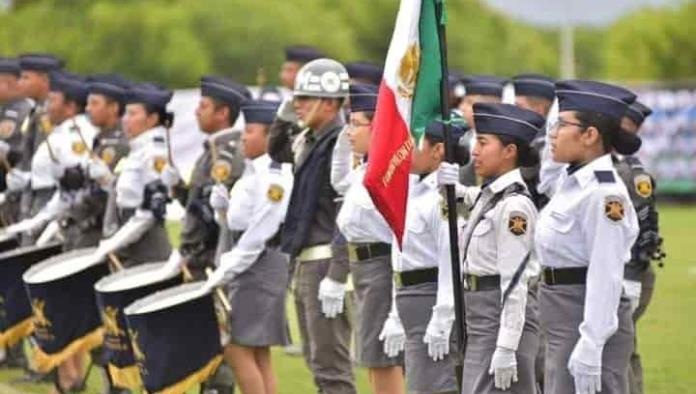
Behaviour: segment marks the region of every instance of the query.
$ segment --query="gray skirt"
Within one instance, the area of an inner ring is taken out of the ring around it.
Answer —
[[[355,357],[358,364],[363,367],[372,368],[379,368],[403,365],[403,354],[390,358],[383,352],[383,342],[379,340],[379,336],[390,311],[393,283],[393,274],[390,256],[388,255],[350,264],[350,269],[354,286],[354,304],[356,321],[354,334],[355,348]]]
[[[500,325],[501,303],[501,290],[464,292],[465,302],[467,330],[467,346],[465,351],[462,384],[462,394],[506,393],[519,394],[532,394],[536,392],[535,361],[539,344],[538,340],[539,330],[536,291],[528,291],[524,329],[516,352],[518,381],[512,384],[511,388],[505,391],[496,389],[494,383],[494,375],[489,374],[490,364],[495,350]]]
[[[546,344],[544,388],[544,392],[548,394],[574,394],[574,380],[567,367],[570,356],[580,336],[578,329],[583,320],[585,296],[585,285],[563,285],[549,286],[541,283],[539,292],[540,320],[547,340]],[[625,394],[629,393],[628,384],[628,369],[630,356],[633,350],[634,327],[631,319],[629,303],[626,299],[622,299],[619,306],[618,313],[619,326],[617,330],[605,344],[602,355],[602,367],[601,382],[602,394]]]
[[[397,290],[396,301],[399,314],[406,333],[405,358],[405,373],[408,393],[416,394],[427,393],[444,393],[457,391],[457,383],[455,375],[455,362],[452,355],[456,348],[452,341],[450,348],[450,354],[443,360],[436,362],[428,355],[428,345],[423,342],[424,335],[432,313],[432,308],[436,302],[437,283],[424,283],[418,285],[402,287]]]
[[[227,286],[228,296],[231,308],[231,312],[229,320],[230,342],[241,346],[260,347],[288,344],[285,301],[288,277],[287,258],[278,248],[267,248],[251,267],[233,279]]]

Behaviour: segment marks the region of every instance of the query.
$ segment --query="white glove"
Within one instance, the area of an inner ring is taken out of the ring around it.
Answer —
[[[65,172],[65,167],[59,163],[57,162],[52,161],[50,164],[49,169],[50,174],[52,178],[58,181],[64,176]]]
[[[46,223],[47,219],[44,215],[38,214],[33,217],[25,219],[17,223],[11,225],[5,228],[5,233],[11,234],[30,233],[42,226]]]
[[[221,286],[225,281],[226,271],[224,267],[218,266],[208,278],[203,286],[202,291],[208,292],[215,288]]]
[[[379,340],[384,342],[383,350],[386,355],[391,358],[396,357],[400,352],[404,350],[406,338],[404,329],[398,314],[394,313],[390,313],[384,323],[381,332],[379,336]]]
[[[442,360],[449,354],[450,348],[450,337],[453,324],[455,318],[454,313],[454,307],[446,305],[435,305],[432,310],[432,315],[425,332],[423,342],[428,344],[428,354],[435,362]]]
[[[325,277],[320,283],[318,293],[318,298],[322,305],[322,311],[326,318],[332,319],[342,313],[344,308],[344,299],[346,288],[346,284],[335,281],[331,278]]]
[[[165,186],[171,188],[177,185],[182,179],[177,169],[171,165],[167,164],[163,169],[160,175],[161,179]]]
[[[454,163],[442,162],[437,173],[437,182],[438,186],[454,185],[456,186],[459,182],[459,165]]]
[[[43,231],[37,240],[36,243],[37,246],[43,246],[47,244],[51,241],[55,239],[60,239],[61,235],[60,232],[60,226],[58,221],[54,220],[49,223]]]
[[[178,272],[183,262],[183,258],[180,254],[178,249],[173,249],[167,261],[161,269],[161,270],[165,276]]]
[[[635,312],[639,305],[642,288],[641,282],[623,279],[623,288],[626,295],[630,303],[630,307],[631,313]]]
[[[506,390],[510,388],[513,382],[518,382],[517,369],[517,364],[515,351],[504,347],[498,347],[497,346],[492,358],[489,370],[489,374],[494,375],[495,388],[502,390]]]
[[[19,191],[25,188],[29,185],[31,178],[31,172],[22,171],[17,169],[12,169],[6,176],[6,183],[9,190],[14,191]]]
[[[90,179],[99,181],[105,179],[111,179],[112,175],[111,171],[108,165],[103,161],[99,159],[92,158],[88,161],[87,166],[87,172]]]
[[[601,365],[597,366],[592,366],[577,360],[576,354],[577,344],[571,355],[568,364],[568,368],[574,379],[576,394],[594,394],[601,391]]]
[[[279,107],[276,115],[280,119],[287,122],[297,123],[298,121],[296,113],[294,107],[292,98],[288,98],[283,101]]]
[[[5,158],[6,158],[8,154],[10,151],[10,147],[8,143],[4,141],[0,140],[0,157]]]
[[[217,211],[220,210],[227,210],[229,203],[229,192],[226,186],[222,184],[215,184],[212,189],[210,194],[209,201],[212,208]]]

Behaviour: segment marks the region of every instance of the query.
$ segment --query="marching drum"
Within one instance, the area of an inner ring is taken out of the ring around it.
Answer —
[[[54,256],[32,267],[24,273],[23,278],[29,297],[33,314],[34,338],[38,345],[34,355],[37,371],[42,372],[50,371],[74,354],[88,351],[102,343],[103,334],[101,321],[94,298],[94,284],[101,278],[109,273],[107,265],[94,259],[95,248],[84,248]]]
[[[58,254],[62,251],[62,244],[56,243],[41,246],[35,246],[17,247],[11,250],[0,253],[0,297],[5,314],[5,318],[0,321],[0,348],[13,345],[31,333],[33,327],[31,323],[32,309],[21,277],[30,266]]]
[[[104,357],[103,361],[107,363],[109,373],[114,386],[134,390],[143,386],[132,348],[123,311],[125,307],[137,300],[155,292],[181,284],[183,280],[180,270],[165,272],[165,263],[150,263],[129,268],[112,274],[99,280],[95,285],[97,303],[102,319],[104,330]]]
[[[132,342],[134,355],[141,372],[145,389],[149,393],[179,394],[194,386],[203,382],[214,373],[222,360],[219,328],[212,295],[202,290],[203,282],[193,282],[158,292],[137,301],[125,308],[125,313]]]

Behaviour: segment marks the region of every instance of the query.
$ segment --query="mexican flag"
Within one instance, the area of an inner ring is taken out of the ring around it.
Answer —
[[[440,117],[441,109],[442,56],[439,37],[439,25],[444,22],[444,12],[436,13],[436,7],[444,7],[443,0],[401,0],[394,31],[385,63],[383,78],[380,86],[375,116],[373,121],[372,134],[364,184],[377,208],[391,227],[400,245],[403,237],[408,194],[409,176],[412,151],[416,149],[426,126],[431,121]]]

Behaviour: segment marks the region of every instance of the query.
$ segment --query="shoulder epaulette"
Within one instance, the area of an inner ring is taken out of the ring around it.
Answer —
[[[595,171],[594,174],[599,183],[615,183],[615,179],[614,175],[612,171]]]

